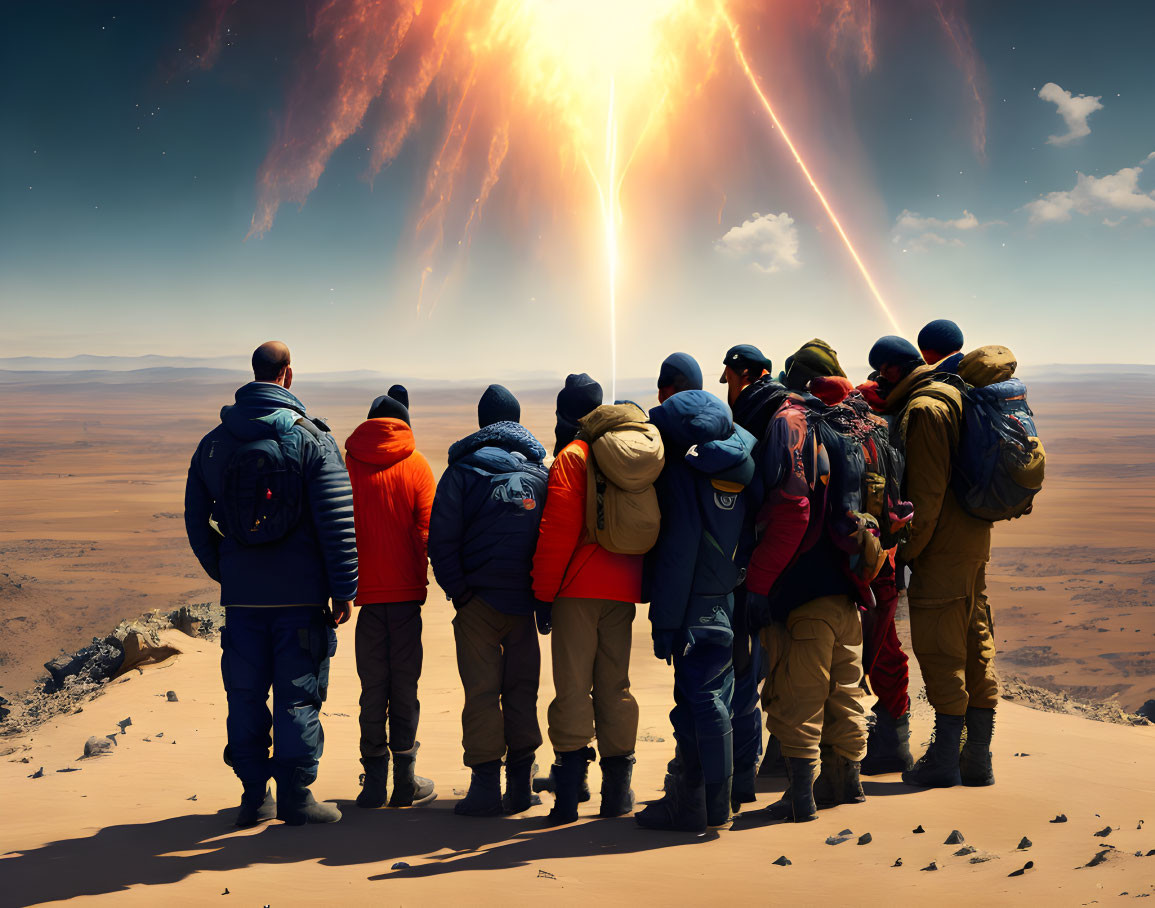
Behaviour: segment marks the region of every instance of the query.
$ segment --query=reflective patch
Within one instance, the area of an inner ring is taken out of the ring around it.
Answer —
[[[729,511],[734,509],[738,500],[738,494],[734,493],[715,491],[714,496],[715,506],[722,510]]]

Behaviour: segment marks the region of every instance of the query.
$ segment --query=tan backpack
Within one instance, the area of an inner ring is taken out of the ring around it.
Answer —
[[[664,467],[664,448],[660,433],[638,406],[628,403],[598,407],[581,420],[579,437],[589,444],[586,521],[587,536],[607,551],[623,554],[638,555],[647,553],[656,543],[660,527],[660,513],[654,483]]]

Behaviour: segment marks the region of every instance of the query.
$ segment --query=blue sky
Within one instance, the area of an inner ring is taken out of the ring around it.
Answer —
[[[335,153],[305,206],[284,205],[271,232],[245,241],[256,198],[256,175],[272,140],[294,67],[307,49],[297,2],[272,26],[241,2],[219,62],[209,71],[176,68],[198,3],[58,3],[45,1],[8,10],[0,59],[0,356],[164,353],[210,356],[244,351],[273,335],[289,341],[301,369],[367,368],[428,377],[493,377],[531,371],[608,371],[606,315],[596,237],[558,254],[586,225],[545,219],[560,240],[539,242],[492,211],[484,214],[471,248],[435,311],[417,312],[411,235],[414,209],[437,132],[437,109],[371,186],[364,179],[366,144],[356,135]],[[792,73],[766,66],[765,88],[781,109],[908,335],[932,317],[954,317],[973,343],[1006,343],[1026,362],[1153,362],[1148,339],[1155,322],[1155,135],[1155,5],[1128,3],[971,2],[965,9],[977,53],[987,135],[985,157],[971,141],[972,100],[939,26],[911,1],[875,17],[876,64],[870,72],[830,66],[817,50]],[[825,336],[853,366],[888,326],[752,96],[739,104],[746,128],[702,143],[715,158],[725,206],[667,203],[695,187],[624,186],[624,234],[646,213],[678,211],[660,237],[624,265],[619,295],[619,375],[647,376],[670,350],[684,349],[713,364],[731,343],[755,342],[777,361],[813,335]],[[1068,140],[1060,106],[1074,110],[1076,136]],[[771,55],[750,39],[755,63]]]

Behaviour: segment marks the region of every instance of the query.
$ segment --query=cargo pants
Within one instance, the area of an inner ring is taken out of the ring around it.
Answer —
[[[883,570],[870,586],[876,601],[876,608],[862,615],[864,642],[863,661],[872,692],[877,696],[879,705],[895,720],[910,711],[908,658],[899,641],[895,620],[898,603],[895,568],[888,561]]]
[[[423,660],[421,602],[399,602],[359,605],[355,633],[356,668],[361,683],[360,708],[360,752],[363,758],[384,757],[389,751],[406,752],[414,748],[420,713],[418,686]]]

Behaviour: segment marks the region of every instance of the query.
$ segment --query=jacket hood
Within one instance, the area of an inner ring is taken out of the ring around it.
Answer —
[[[488,426],[454,443],[449,450],[448,461],[450,465],[458,462],[483,448],[496,448],[512,454],[520,454],[530,463],[542,463],[546,452],[538,440],[520,423],[504,421]]]
[[[350,436],[346,443],[346,453],[362,462],[385,467],[394,465],[412,455],[416,449],[414,437],[410,426],[400,419],[394,418],[374,418],[361,423]]]
[[[744,474],[747,463],[753,473],[752,451],[756,440],[751,434],[733,423],[729,409],[722,401],[708,392],[691,390],[675,394],[650,413],[651,420],[661,433],[669,449],[680,452],[691,467],[700,472],[713,476],[720,474]],[[734,478],[739,482],[745,482],[740,478]]]
[[[286,437],[298,420],[307,415],[304,404],[286,389],[276,384],[253,381],[236,390],[234,404],[223,407],[221,411],[221,423],[235,437],[246,442],[264,438]]]
[[[764,436],[771,420],[786,398],[787,390],[781,383],[766,375],[744,389],[735,402],[733,409],[733,418],[736,423],[759,439]]]
[[[984,387],[1005,381],[1013,377],[1017,367],[1017,361],[1013,353],[1006,347],[995,345],[989,345],[976,349],[962,358],[958,366],[958,375],[974,387]]]

